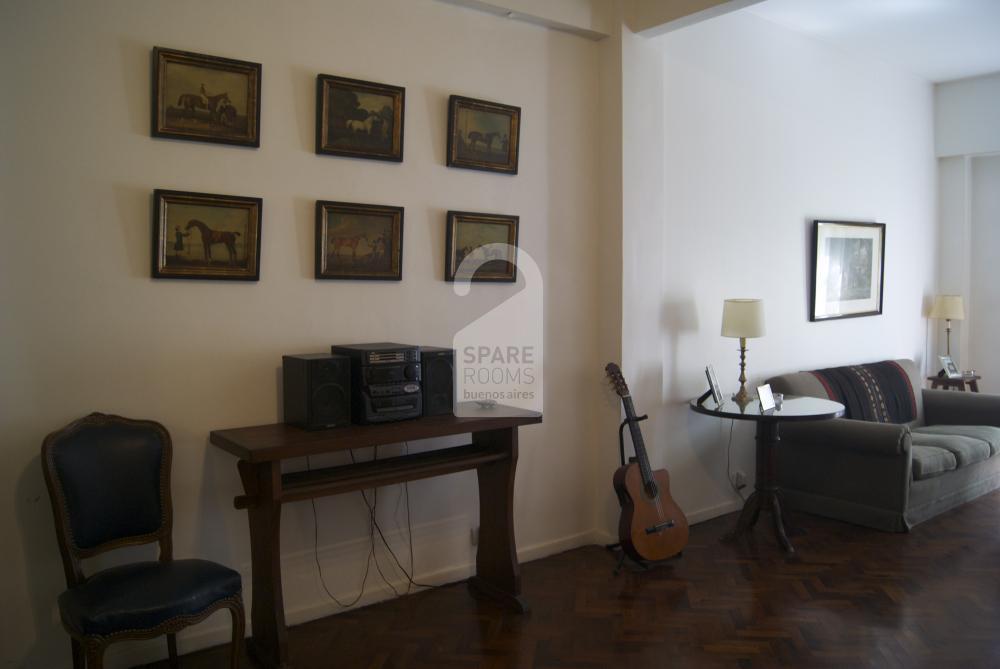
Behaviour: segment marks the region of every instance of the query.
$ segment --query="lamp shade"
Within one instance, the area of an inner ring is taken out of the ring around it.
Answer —
[[[742,338],[754,338],[764,336],[765,332],[763,305],[762,299],[726,299],[724,304],[721,335],[725,337]]]
[[[936,295],[931,310],[929,317],[935,319],[964,320],[964,304],[962,296],[958,295]]]

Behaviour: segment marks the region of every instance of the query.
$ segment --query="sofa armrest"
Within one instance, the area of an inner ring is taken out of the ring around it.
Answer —
[[[1000,395],[953,391],[923,389],[925,419],[926,425],[987,425],[1000,427]]]
[[[823,421],[812,421],[800,423],[785,423],[780,427],[781,440],[806,444],[810,446],[832,450],[843,450],[888,457],[903,456],[909,457],[911,445],[911,435],[908,427],[903,425],[846,419],[835,419]]]

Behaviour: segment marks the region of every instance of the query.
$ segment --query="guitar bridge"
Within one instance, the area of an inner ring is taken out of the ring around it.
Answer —
[[[673,520],[668,520],[646,528],[644,532],[648,535],[657,533],[663,530],[672,528],[675,524]]]

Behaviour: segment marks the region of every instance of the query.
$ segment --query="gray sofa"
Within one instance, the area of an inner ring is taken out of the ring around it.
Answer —
[[[906,407],[904,414],[913,419],[898,424],[846,418],[824,421],[782,424],[775,468],[785,503],[792,508],[886,531],[902,532],[923,521],[1000,487],[1000,395],[922,389],[922,377],[913,361],[901,360],[871,364],[900,369],[893,394],[904,397],[883,397],[875,393],[876,405],[897,400]],[[839,388],[827,382],[826,372],[855,373],[867,365],[788,374],[768,379],[774,392],[842,400]],[[852,397],[872,400],[868,390]]]

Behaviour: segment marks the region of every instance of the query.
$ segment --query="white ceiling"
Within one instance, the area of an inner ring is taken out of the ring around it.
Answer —
[[[1000,0],[766,0],[744,10],[790,29],[830,43],[840,48],[861,53],[893,64],[931,81],[939,82],[1000,71]]]

